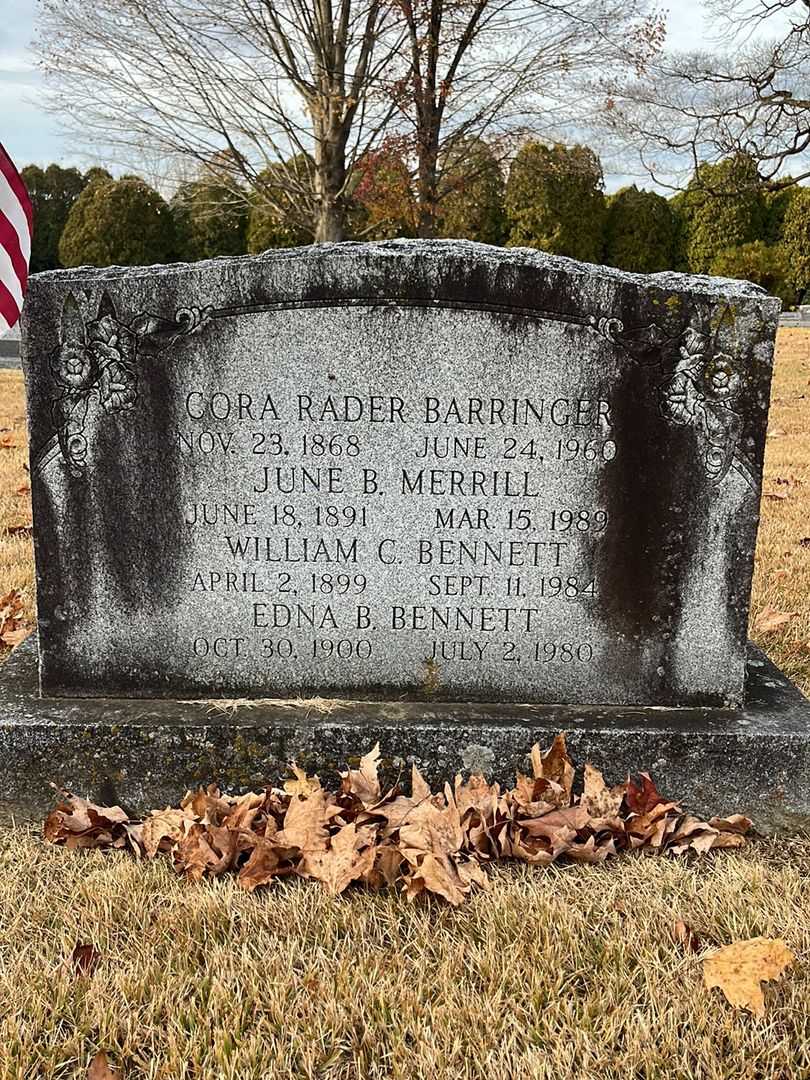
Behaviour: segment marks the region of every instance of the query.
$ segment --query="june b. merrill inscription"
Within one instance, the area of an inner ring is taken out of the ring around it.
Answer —
[[[450,242],[397,242],[379,245],[341,245],[179,267],[67,271],[38,275],[31,281],[24,353],[30,412],[42,686],[47,693],[212,696],[377,695],[474,700],[659,705],[739,705],[777,302],[751,285],[669,275],[641,278],[521,251]]]

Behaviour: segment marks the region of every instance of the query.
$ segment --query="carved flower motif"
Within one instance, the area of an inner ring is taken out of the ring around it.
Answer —
[[[706,443],[704,460],[708,475],[715,480],[722,479],[732,465],[741,434],[742,422],[729,403],[739,392],[742,380],[730,356],[721,352],[712,356],[712,343],[705,334],[691,328],[684,332],[679,345],[680,357],[670,378],[661,388],[661,411],[666,418],[679,425],[700,425]]]
[[[136,354],[136,337],[130,330],[111,315],[108,314],[88,324],[89,347],[100,372],[98,383],[101,403],[106,413],[132,408],[137,397],[135,368]]]
[[[662,408],[664,415],[679,424],[688,424],[693,422],[699,412],[704,412],[704,405],[721,404],[730,400],[740,391],[741,379],[730,356],[720,353],[712,357],[710,342],[706,335],[691,328],[684,332],[679,348],[680,358],[676,365],[674,374],[662,388]]]
[[[741,381],[739,373],[734,370],[732,359],[727,354],[719,354],[706,364],[703,374],[703,387],[707,398],[716,401],[723,401],[731,399],[739,392]]]
[[[136,401],[137,393],[134,379],[131,373],[122,365],[115,363],[108,363],[102,371],[99,382],[102,406],[106,412],[111,412],[131,409]]]
[[[51,362],[51,368],[56,381],[65,388],[75,391],[86,389],[92,383],[94,378],[92,356],[83,343],[65,341],[54,355]]]

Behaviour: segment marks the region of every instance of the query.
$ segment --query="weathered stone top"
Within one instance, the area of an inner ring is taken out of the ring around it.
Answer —
[[[395,241],[386,243],[328,245],[181,266],[68,270],[33,276],[26,311],[23,348],[29,401],[43,687],[54,693],[190,696],[326,694],[570,703],[702,706],[739,704],[778,301],[751,284],[671,274],[643,277],[527,251],[452,241]]]
[[[503,248],[466,240],[440,240],[397,239],[377,242],[345,242],[269,250],[259,255],[217,258],[190,263],[159,264],[131,267],[114,266],[104,267],[85,266],[41,272],[31,277],[38,282],[113,279],[123,276],[134,279],[162,274],[190,274],[207,272],[213,267],[271,263],[276,271],[294,274],[297,266],[308,266],[314,257],[320,262],[337,258],[342,273],[351,273],[353,267],[360,269],[360,280],[371,264],[401,259],[404,255],[423,262],[425,272],[435,277],[437,266],[441,277],[441,264],[453,259],[476,262],[494,275],[503,267],[564,272],[569,276],[591,278],[595,276],[648,288],[652,285],[664,291],[693,293],[724,300],[769,296],[760,286],[747,281],[669,271],[648,275],[632,273],[608,266],[588,263],[527,248]],[[774,303],[780,303],[775,297],[768,297]]]

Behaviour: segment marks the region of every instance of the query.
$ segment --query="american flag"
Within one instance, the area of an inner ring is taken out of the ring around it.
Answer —
[[[21,177],[4,147],[0,143],[0,335],[16,323],[21,312],[27,285],[31,248],[33,212],[31,202]]]

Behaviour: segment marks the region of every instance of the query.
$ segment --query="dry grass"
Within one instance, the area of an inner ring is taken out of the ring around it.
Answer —
[[[292,699],[265,699],[259,698],[213,699],[191,700],[183,703],[188,704],[205,706],[210,713],[222,713],[230,715],[241,709],[253,709],[271,706],[275,708],[288,709],[308,709],[311,714],[323,716],[327,716],[351,706],[354,702],[320,697],[308,698],[299,697]]]
[[[783,630],[761,636],[754,629],[752,636],[787,674],[794,679],[806,694],[810,695],[810,546],[801,547],[800,541],[806,537],[810,543],[810,331],[790,328],[779,332],[765,465],[765,481],[752,604],[753,619],[766,606],[798,614]],[[787,499],[772,499],[767,493],[786,494]]]
[[[288,1078],[328,1080],[442,1080],[540,1078],[551,1080],[791,1078],[810,1077],[810,841],[768,846],[693,863],[633,855],[603,867],[497,870],[491,888],[457,912],[435,902],[410,905],[394,892],[376,895],[355,891],[336,901],[315,885],[289,881],[250,897],[226,879],[193,887],[162,862],[140,865],[126,856],[47,849],[38,838],[19,830],[0,834],[0,1075],[6,1080],[85,1078],[88,1061],[99,1048],[124,1067],[126,1080],[269,1080]],[[719,991],[703,989],[700,956],[686,954],[673,942],[672,925],[680,917],[709,942],[720,944],[759,935],[784,937],[799,959],[781,983],[766,990],[767,1018],[761,1021],[726,1005]],[[69,959],[76,944],[94,944],[102,959],[90,978],[75,973]]]
[[[30,477],[27,470],[27,455],[24,390],[21,372],[0,370],[0,439],[13,443],[10,447],[0,444],[0,596],[15,588],[22,593],[32,622],[34,615],[34,571],[32,541],[27,533],[10,535],[8,529],[31,523],[30,489]],[[0,655],[7,651],[0,648]]]
[[[83,1080],[95,1050],[105,1049],[129,1080],[373,1080],[512,1080],[613,1080],[786,1080],[810,1078],[810,841],[780,841],[692,863],[629,856],[602,867],[498,868],[491,889],[457,912],[433,902],[410,907],[399,895],[355,892],[335,901],[314,885],[288,881],[253,897],[242,893],[230,878],[190,887],[163,862],[139,864],[124,856],[72,853],[48,847],[25,829],[0,829],[0,1079],[5,1080]],[[810,532],[810,333],[790,330],[781,333],[771,423],[765,489],[788,491],[788,500],[764,500],[753,613],[768,605],[800,615],[760,643],[810,692],[810,549],[798,545]],[[756,1021],[702,987],[700,957],[684,954],[671,938],[672,923],[682,917],[711,945],[762,935],[784,937],[799,959],[782,984],[768,991],[768,1019]],[[27,499],[14,493],[27,482],[21,449],[0,449],[0,528],[27,520]],[[0,593],[16,587],[33,599],[30,540],[0,536]],[[0,371],[0,427],[20,428],[23,409],[21,376]],[[92,977],[79,976],[68,962],[75,944],[94,943],[102,958]],[[801,484],[776,485],[791,476]]]

